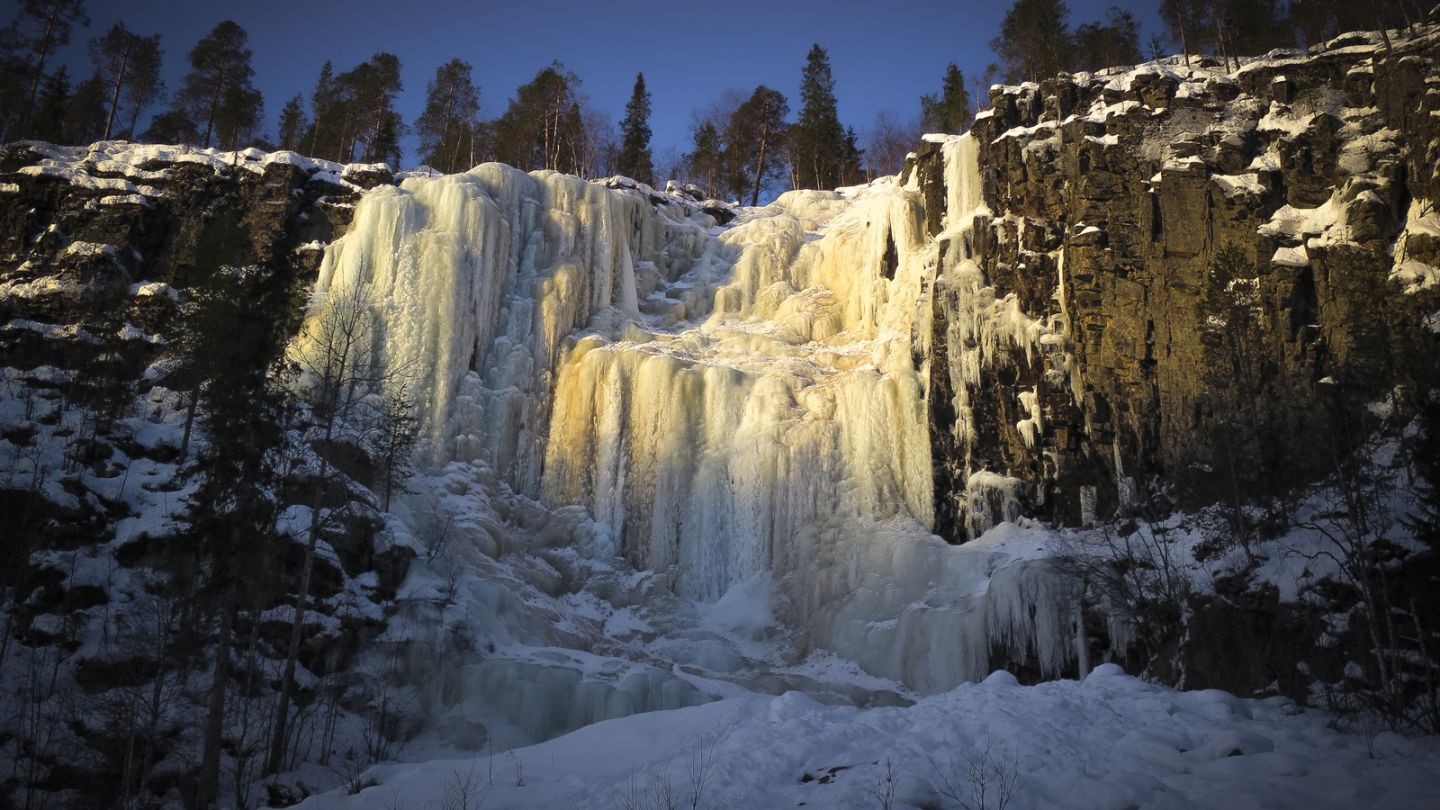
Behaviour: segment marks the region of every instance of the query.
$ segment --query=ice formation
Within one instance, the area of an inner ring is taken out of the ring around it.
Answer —
[[[977,350],[954,355],[971,383],[1002,346],[1036,347],[1064,325],[1034,322],[979,283],[969,238],[970,219],[983,211],[974,143],[966,136],[946,141],[948,236],[966,247],[941,267],[941,251],[925,232],[922,195],[890,178],[835,192],[795,191],[721,229],[695,204],[642,189],[614,189],[543,171],[529,175],[492,163],[452,177],[407,177],[399,187],[373,190],[360,203],[351,233],[328,249],[315,293],[317,313],[338,300],[363,300],[376,319],[376,359],[411,383],[424,428],[423,459],[433,471],[457,462],[479,464],[503,488],[556,509],[578,504],[588,511],[587,529],[570,540],[588,556],[663,574],[679,597],[704,604],[761,588],[802,649],[827,649],[857,661],[868,671],[929,693],[984,676],[996,646],[1057,673],[1071,654],[1070,601],[1034,563],[997,540],[953,548],[931,534],[934,488],[927,404],[934,290],[942,273],[963,314],[952,323]],[[1019,516],[1009,478],[978,470],[970,478],[979,498],[993,503],[974,533]],[[1032,392],[1026,427],[1032,433],[1042,426]],[[499,548],[491,530],[479,541]]]

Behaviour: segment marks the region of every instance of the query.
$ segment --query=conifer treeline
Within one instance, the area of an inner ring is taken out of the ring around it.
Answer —
[[[89,26],[83,0],[22,0],[19,14],[0,34],[0,141],[29,138],[68,143],[119,138],[233,148],[284,148],[339,162],[386,162],[399,167],[401,137],[412,133],[419,139],[419,160],[437,170],[451,173],[490,160],[593,177],[619,173],[647,183],[682,177],[712,195],[757,201],[763,190],[830,188],[897,171],[921,131],[959,133],[967,127],[991,80],[1033,81],[1065,71],[1138,63],[1169,42],[1186,54],[1214,54],[1229,63],[1239,55],[1320,41],[1345,29],[1409,25],[1424,17],[1419,0],[1158,0],[1167,40],[1155,35],[1142,46],[1139,23],[1131,11],[1111,6],[1101,20],[1071,27],[1065,0],[1015,0],[990,45],[998,58],[968,89],[965,75],[952,62],[943,73],[939,91],[919,98],[918,123],[908,124],[891,112],[882,113],[869,130],[864,150],[854,129],[840,121],[828,53],[818,44],[811,47],[801,71],[800,106],[792,123],[788,99],[768,86],[728,94],[697,116],[689,152],[656,156],[650,144],[652,99],[643,74],[638,74],[620,126],[588,102],[580,78],[557,60],[516,90],[500,116],[485,121],[472,66],[458,57],[441,65],[427,85],[424,111],[408,125],[393,108],[402,88],[399,58],[385,51],[341,72],[327,61],[308,96],[295,95],[281,107],[272,141],[263,134],[264,98],[255,86],[246,31],[232,20],[220,23],[185,55],[190,70],[166,101],[160,35],[135,33],[119,22],[87,43],[94,73],[79,82],[55,58],[80,27]]]

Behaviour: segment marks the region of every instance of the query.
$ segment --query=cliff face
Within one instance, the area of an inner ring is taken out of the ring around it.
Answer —
[[[942,255],[973,250],[984,275],[977,287],[940,275],[935,298],[938,355],[933,370],[938,510],[949,519],[939,531],[960,541],[976,509],[1019,511],[1069,525],[1092,522],[1163,492],[1192,504],[1278,493],[1324,473],[1362,425],[1345,423],[1358,406],[1433,372],[1422,346],[1432,345],[1440,248],[1434,202],[1440,187],[1440,34],[1433,26],[1388,48],[1377,35],[1350,34],[1301,54],[1276,52],[1227,74],[1215,60],[1174,58],[1114,73],[1084,74],[991,91],[991,106],[974,125],[989,217],[979,217],[969,246],[945,233],[945,159],[939,144],[924,144],[911,165],[928,202],[930,232],[942,241]],[[975,338],[961,327],[977,289],[997,300],[1012,300],[1019,317],[1057,327],[1039,342],[1011,341],[967,392],[972,431],[943,399],[966,385],[956,357],[974,349]],[[981,494],[964,483],[996,472],[1010,481],[1003,495]],[[1029,438],[1039,400],[1039,438]]]

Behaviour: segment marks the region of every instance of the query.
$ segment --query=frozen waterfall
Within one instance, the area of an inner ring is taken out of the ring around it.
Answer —
[[[584,552],[666,575],[681,598],[713,603],[735,588],[767,582],[776,617],[798,632],[797,644],[849,656],[870,671],[929,692],[982,676],[997,644],[1057,672],[1070,650],[1064,602],[1038,570],[996,541],[953,548],[931,534],[934,492],[928,400],[932,299],[941,274],[960,280],[975,264],[947,262],[925,231],[922,195],[892,178],[836,192],[794,191],[722,228],[696,204],[643,189],[615,189],[548,172],[525,173],[491,163],[461,175],[411,179],[364,196],[350,233],[328,249],[316,289],[314,307],[359,290],[377,324],[376,358],[409,380],[424,425],[422,459],[434,470],[449,462],[481,462],[504,487],[555,508],[580,504],[591,516]],[[964,236],[982,206],[975,146],[966,135],[945,144],[948,234]],[[981,345],[1041,331],[977,288],[959,327]]]

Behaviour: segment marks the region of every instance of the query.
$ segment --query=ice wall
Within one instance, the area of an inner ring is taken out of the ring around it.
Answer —
[[[637,566],[661,570],[678,565],[680,592],[699,599],[715,599],[735,584],[774,567],[784,556],[777,547],[821,514],[871,519],[903,515],[925,525],[932,519],[932,484],[924,385],[913,335],[926,333],[917,321],[929,308],[920,306],[929,266],[920,230],[921,213],[917,196],[887,188],[848,199],[834,193],[794,192],[755,212],[718,237],[738,258],[714,290],[714,310],[706,318],[648,332],[585,336],[569,354],[559,375],[546,459],[544,495],[552,503],[583,503],[611,531],[614,548]]]
[[[677,205],[656,207],[641,193],[621,193],[552,172],[525,173],[500,164],[485,164],[463,174],[405,180],[400,187],[381,187],[363,197],[350,233],[327,250],[315,291],[315,310],[360,292],[377,322],[375,350],[387,372],[408,384],[423,426],[423,455],[430,463],[483,458],[520,492],[538,493],[552,378],[564,338],[599,317],[618,321],[637,316],[636,263],[642,259],[651,271],[674,276],[690,269],[706,248],[709,218]]]
[[[931,534],[935,493],[927,391],[937,283],[964,299],[957,335],[974,349],[949,355],[974,380],[1001,346],[1037,344],[1049,326],[1024,320],[1011,301],[997,300],[973,275],[971,219],[983,210],[975,146],[967,137],[947,141],[947,238],[965,248],[946,257],[926,232],[923,195],[891,178],[838,192],[794,191],[720,229],[695,206],[640,190],[616,190],[545,172],[529,175],[498,165],[372,192],[361,202],[353,230],[327,252],[316,291],[316,313],[358,289],[373,310],[382,365],[411,379],[425,430],[424,458],[433,466],[474,461],[507,490],[541,499],[550,509],[582,504],[590,514],[582,553],[665,574],[679,596],[708,603],[767,581],[776,616],[798,631],[797,647],[831,649],[871,670],[930,692],[987,674],[992,650],[1003,649],[1057,672],[1068,647],[1062,619],[1069,609],[1039,570],[1001,549],[950,547]],[[972,481],[978,494],[996,503],[984,527],[1013,518],[1003,476],[985,474]],[[961,387],[957,412],[968,414]]]

